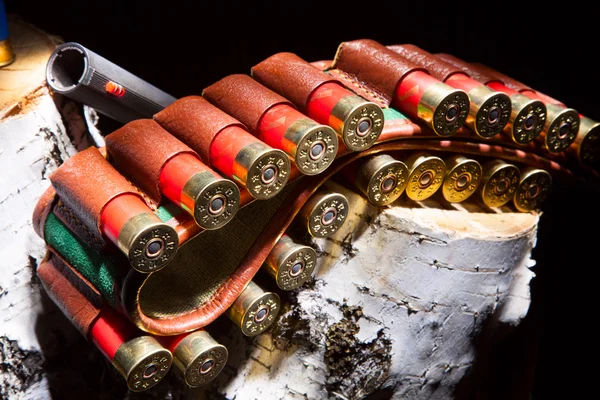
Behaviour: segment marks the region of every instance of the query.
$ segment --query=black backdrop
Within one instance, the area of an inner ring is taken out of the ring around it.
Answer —
[[[6,0],[6,10],[67,41],[76,41],[177,97],[201,93],[203,88],[230,73],[248,73],[251,66],[279,51],[292,51],[308,61],[332,59],[339,42],[368,37],[384,44],[413,43],[431,52],[447,52],[466,60],[484,63],[560,100],[587,116],[600,121],[600,86],[597,69],[600,46],[597,30],[600,21],[593,7],[569,1],[551,3],[538,1],[530,5],[497,1],[475,2],[448,1],[444,3],[395,1],[389,3],[373,0],[315,2],[297,1],[276,2],[188,1],[60,1]],[[559,398],[577,398],[594,387],[596,348],[596,286],[599,264],[596,254],[597,239],[599,183],[556,184],[554,192],[544,209],[534,256],[536,277],[532,283],[533,304],[528,318],[488,361],[507,371],[519,371],[507,380],[519,380],[522,372],[513,365],[524,363],[529,355],[538,355],[537,367],[529,372],[535,376],[533,399]],[[503,399],[503,387],[506,382],[495,382],[496,398]]]

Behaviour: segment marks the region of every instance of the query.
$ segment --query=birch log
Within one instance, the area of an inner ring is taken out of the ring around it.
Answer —
[[[69,398],[276,399],[346,399],[371,398],[452,399],[459,384],[467,378],[477,354],[476,338],[500,324],[515,325],[526,315],[530,303],[531,251],[534,246],[539,215],[506,212],[488,213],[477,209],[402,202],[380,209],[369,205],[360,195],[349,193],[353,215],[333,238],[311,241],[321,257],[314,280],[296,291],[282,294],[284,309],[272,330],[255,338],[246,338],[224,317],[209,326],[210,333],[229,348],[230,358],[224,372],[208,387],[188,390],[174,368],[158,387],[140,394],[129,392],[121,378],[93,346],[81,337],[44,294],[35,277],[35,268],[45,254],[43,243],[32,230],[31,215],[34,204],[49,183],[47,177],[68,157],[91,144],[102,145],[102,139],[89,121],[96,117],[95,113],[61,97],[52,95],[45,84],[43,71],[48,57],[58,40],[22,22],[12,20],[10,28],[17,59],[9,68],[0,69],[0,165],[1,171],[0,230],[2,269],[0,276],[0,398],[21,399]]]

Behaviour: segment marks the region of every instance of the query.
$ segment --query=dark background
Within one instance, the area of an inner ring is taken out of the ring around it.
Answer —
[[[201,93],[202,89],[228,74],[249,72],[252,66],[276,52],[290,51],[309,61],[332,59],[340,42],[362,38],[374,39],[386,45],[412,43],[428,51],[449,53],[465,60],[482,62],[559,100],[589,117],[600,121],[600,87],[597,58],[600,54],[599,15],[592,6],[572,1],[530,4],[495,1],[467,2],[345,1],[318,2],[292,1],[276,3],[263,2],[195,1],[56,1],[6,0],[6,11],[68,41],[76,41],[176,97]],[[483,357],[481,362],[497,372],[485,384],[491,387],[492,398],[506,399],[505,389],[534,377],[533,399],[562,398],[582,398],[595,387],[597,346],[595,319],[599,309],[596,304],[599,263],[595,253],[599,247],[597,229],[600,218],[598,207],[599,183],[588,182],[557,182],[542,215],[537,246],[534,253],[536,278],[532,282],[533,303],[528,318],[495,352]]]

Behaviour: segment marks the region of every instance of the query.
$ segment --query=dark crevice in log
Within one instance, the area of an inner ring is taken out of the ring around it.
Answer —
[[[8,399],[22,392],[35,383],[40,381],[44,373],[44,360],[42,354],[38,351],[27,350],[20,347],[17,341],[12,340],[5,336],[0,336],[0,376],[2,376],[0,383],[0,399]]]

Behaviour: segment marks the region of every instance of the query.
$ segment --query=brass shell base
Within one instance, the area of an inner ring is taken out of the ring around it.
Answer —
[[[243,334],[247,336],[255,336],[267,330],[275,321],[280,308],[280,298],[276,293],[270,292],[265,292],[257,285],[251,281],[231,307],[226,311],[229,318],[240,327]]]
[[[421,201],[433,196],[443,183],[446,171],[446,167],[444,162],[441,158],[424,153],[417,153],[408,158],[407,163],[409,170],[408,183],[406,189],[406,193],[408,198],[414,201]]]
[[[161,381],[166,375],[172,364],[172,354],[158,343],[152,336],[141,336],[123,343],[118,349],[113,360],[113,364],[125,379],[130,390],[137,392],[143,391],[151,388]]]
[[[347,96],[340,101],[333,109],[332,114],[343,121],[341,134],[343,142],[347,148],[353,151],[363,151],[373,146],[379,137],[383,129],[384,121],[383,109],[375,103],[369,102],[358,96]],[[369,128],[361,131],[363,121]]]
[[[316,175],[326,170],[333,162],[337,154],[339,146],[339,141],[336,132],[331,127],[324,125],[313,124],[313,126],[303,131],[303,135],[299,140],[296,150],[294,160],[297,167],[300,172],[305,175]],[[312,146],[316,143],[321,143],[324,147],[322,156],[316,158],[311,156]],[[293,124],[288,130],[294,128]]]
[[[453,135],[465,124],[469,114],[470,106],[470,100],[468,96],[464,91],[452,88],[442,83],[433,85],[424,92],[419,105],[419,115],[432,113],[431,118],[425,118],[426,120],[430,119],[432,128],[437,135],[445,137]],[[457,108],[456,118],[448,119],[447,114],[451,108]],[[423,111],[424,108],[429,111]]]
[[[579,129],[580,119],[578,114],[575,110],[549,104],[547,106],[549,118],[546,125],[548,126],[545,132],[546,135],[544,144],[548,150],[553,153],[559,153],[567,149],[575,140]]]
[[[226,347],[220,344],[213,339],[208,332],[201,330],[192,333],[187,336],[178,344],[173,353],[173,362],[178,369],[183,373],[186,384],[191,387],[198,387],[207,384],[217,377],[226,364],[228,357],[228,352]]]
[[[499,207],[505,205],[513,199],[519,183],[520,177],[520,172],[518,168],[513,165],[500,160],[491,160],[483,166],[484,173],[482,183],[479,192],[481,201],[488,207]]]
[[[343,195],[339,193],[319,193],[314,195],[305,205],[300,214],[304,216],[307,226],[308,233],[312,236],[319,238],[329,237],[339,230],[343,225],[347,218],[349,204],[347,198]],[[330,221],[327,217],[332,214],[332,218]]]
[[[238,210],[240,205],[240,192],[238,186],[232,181],[228,179],[218,178],[211,172],[202,172],[193,176],[184,187],[183,192],[190,195],[194,199],[194,218],[197,224],[201,227],[208,230],[219,229],[228,223],[234,216]],[[223,205],[219,210],[215,210],[211,207],[213,202],[218,199],[222,201]]]
[[[525,96],[520,94],[511,95],[512,107],[512,111],[511,122],[507,126],[507,130],[512,140],[518,144],[526,144],[537,138],[543,130],[547,119],[547,108],[540,100],[532,100]]]
[[[489,91],[476,99],[473,93],[478,89],[472,90],[469,94],[471,101],[471,109],[477,109],[474,121],[467,119],[467,123],[472,126],[475,133],[482,138],[490,138],[502,132],[502,131],[509,121],[511,114],[511,103],[510,99],[505,93],[495,92],[483,85],[478,91]],[[499,114],[495,120],[490,121],[490,114],[495,111]],[[476,107],[474,104],[474,100],[478,100]]]
[[[254,153],[252,146],[248,146],[241,152],[249,152],[255,154],[247,154],[250,160],[247,175],[246,186],[250,194],[255,198],[261,200],[270,199],[279,193],[284,187],[289,179],[291,164],[289,157],[283,151],[276,149],[259,149]],[[267,181],[263,179],[264,169],[271,167],[276,168],[275,176],[272,181]]]
[[[546,170],[531,168],[526,168],[521,171],[521,178],[514,196],[513,203],[516,209],[521,212],[527,212],[540,209],[541,205],[545,202],[550,192],[552,184],[552,179],[550,174]]]
[[[317,256],[316,252],[313,248],[293,242],[288,236],[283,236],[278,242],[267,258],[266,263],[266,267],[270,275],[274,277],[279,288],[286,291],[293,290],[299,287],[305,282],[311,278],[316,265]],[[296,272],[295,270],[296,266],[300,266]]]
[[[469,198],[478,189],[482,176],[482,168],[479,162],[456,154],[445,161],[447,170],[442,188],[442,194],[445,200],[451,203],[461,202]]]
[[[386,154],[380,154],[372,157],[363,164],[359,169],[356,184],[366,197],[370,203],[376,206],[383,206],[391,204],[402,195],[408,183],[408,168],[404,162],[397,160]]]
[[[118,242],[119,248],[128,256],[131,266],[138,271],[144,273],[148,273],[157,271],[165,267],[173,258],[177,252],[179,244],[179,239],[177,233],[174,228],[164,223],[155,221],[159,218],[153,214],[145,213],[136,216],[127,221],[119,233]],[[151,243],[159,243],[160,250],[154,252],[150,250]]]

